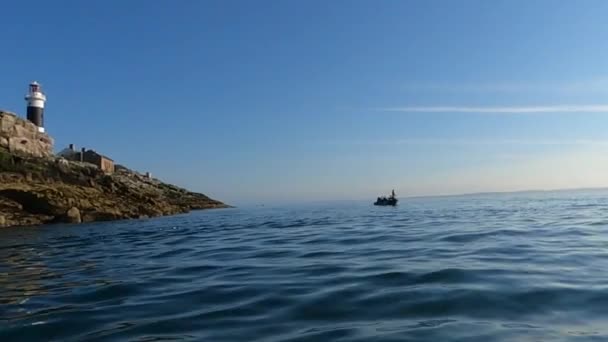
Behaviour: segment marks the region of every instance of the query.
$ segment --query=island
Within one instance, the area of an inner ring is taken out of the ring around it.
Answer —
[[[194,210],[231,207],[221,202],[210,198],[203,194],[190,191],[161,181],[152,177],[150,173],[140,173],[117,164],[111,159],[93,150],[76,151],[72,145],[58,154],[54,153],[54,139],[36,124],[13,113],[0,110],[0,227],[30,226],[53,223],[74,223],[128,219],[139,219],[184,213]]]

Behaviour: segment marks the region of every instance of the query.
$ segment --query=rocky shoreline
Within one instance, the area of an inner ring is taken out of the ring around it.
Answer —
[[[0,227],[28,226],[63,222],[74,223],[128,219],[135,219],[186,213],[192,210],[231,207],[221,202],[211,199],[203,194],[191,192],[124,168],[112,174],[106,174],[93,165],[52,157],[35,157],[16,153],[0,148]]]
[[[202,194],[191,192],[128,169],[111,161],[111,166],[103,171],[103,166],[88,162],[81,158],[77,160],[70,160],[54,153],[54,139],[30,121],[23,119],[16,114],[0,110],[0,227],[27,226],[64,222],[75,223],[152,217],[185,213],[193,210],[230,207],[223,203],[212,199]]]

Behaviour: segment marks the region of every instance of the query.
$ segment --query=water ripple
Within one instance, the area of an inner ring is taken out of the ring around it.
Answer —
[[[214,210],[158,219],[80,225],[0,230],[0,340],[33,340],[174,341],[400,341],[409,340],[454,341],[472,340],[489,341],[591,341],[608,339],[608,329],[603,318],[608,312],[608,250],[607,217],[603,209],[608,206],[608,197],[596,192],[451,197],[428,199],[404,199],[399,208],[379,208],[360,203],[275,208]]]

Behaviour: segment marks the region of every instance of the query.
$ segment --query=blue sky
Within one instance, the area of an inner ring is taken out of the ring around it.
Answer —
[[[23,97],[28,81],[39,80],[47,93],[46,127],[55,138],[57,151],[68,143],[94,148],[131,167],[231,203],[372,198],[393,188],[402,196],[475,192],[608,186],[608,27],[605,20],[608,1],[559,2],[555,1],[161,1],[58,1],[9,2],[2,5],[0,107],[23,114],[25,109]]]

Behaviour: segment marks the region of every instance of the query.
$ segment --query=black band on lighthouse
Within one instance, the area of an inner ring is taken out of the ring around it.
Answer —
[[[37,107],[28,106],[27,109],[27,119],[39,127],[44,127],[43,120],[43,108]]]

